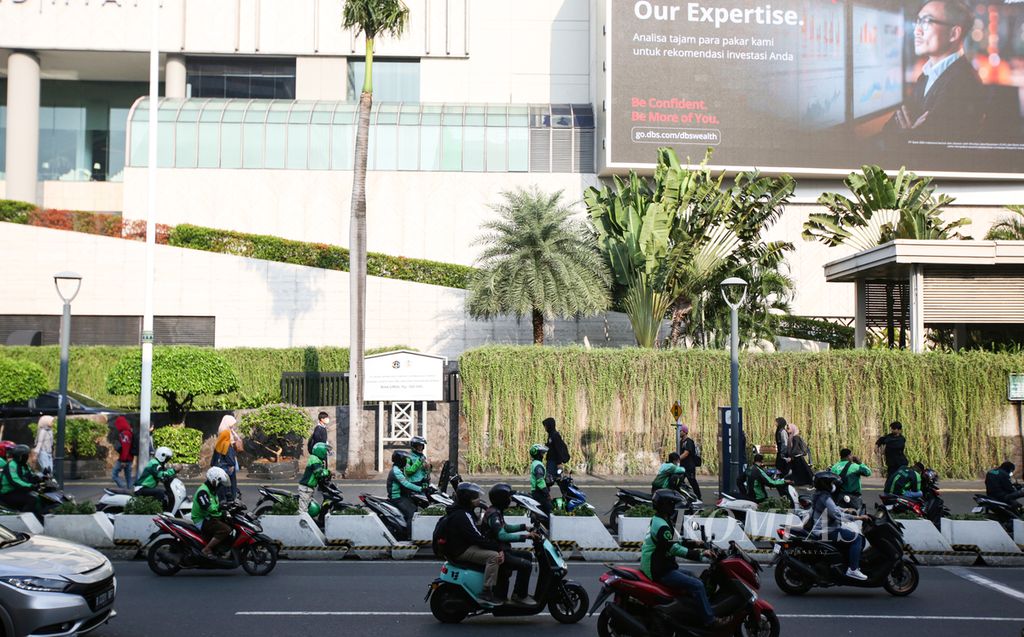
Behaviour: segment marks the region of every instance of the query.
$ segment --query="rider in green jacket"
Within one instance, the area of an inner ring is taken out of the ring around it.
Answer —
[[[161,501],[166,512],[167,508],[167,493],[165,489],[159,487],[163,481],[174,476],[176,472],[173,468],[167,467],[166,463],[173,457],[173,452],[170,448],[163,446],[156,449],[153,456],[139,475],[135,482],[136,494],[155,498]]]
[[[530,475],[531,497],[538,502],[541,510],[546,514],[551,515],[550,482],[544,460],[545,455],[548,451],[547,446],[540,444],[535,444],[530,447],[529,453],[532,460],[530,468]]]
[[[680,465],[680,454],[676,452],[669,453],[667,461],[660,466],[656,477],[652,483],[652,494],[660,489],[674,489],[682,478],[686,475],[686,469]]]
[[[216,547],[227,539],[231,532],[231,527],[223,520],[224,512],[221,508],[218,493],[219,489],[229,484],[230,480],[224,469],[214,466],[207,471],[206,480],[197,490],[194,497],[191,515],[194,524],[198,526],[207,542],[202,551],[203,556],[210,558],[214,557],[213,551]]]
[[[422,436],[414,436],[410,442],[410,458],[404,470],[410,481],[416,484],[423,486],[429,483],[429,475],[432,468],[424,453],[426,441]]]
[[[758,504],[762,503],[768,499],[766,487],[769,486],[778,487],[790,484],[790,481],[781,479],[773,478],[768,475],[763,465],[763,454],[755,454],[752,464],[746,469],[746,488],[748,497]]]
[[[409,452],[402,450],[396,450],[392,456],[393,467],[387,478],[386,486],[390,503],[399,509],[406,521],[407,527],[411,530],[412,520],[417,508],[415,503],[408,494],[424,492],[427,488],[410,481],[406,475],[405,470],[410,460]]]
[[[331,478],[331,472],[325,464],[329,454],[330,448],[326,443],[319,442],[313,445],[305,470],[299,481],[299,512],[308,512],[314,493],[315,489]]]

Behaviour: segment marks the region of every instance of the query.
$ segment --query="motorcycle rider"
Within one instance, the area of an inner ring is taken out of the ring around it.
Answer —
[[[530,553],[523,551],[516,551],[511,548],[512,543],[539,538],[537,534],[529,532],[526,524],[512,525],[505,523],[504,512],[511,505],[512,487],[506,483],[498,483],[491,488],[488,494],[490,506],[484,513],[483,524],[484,535],[499,544],[504,555],[504,561],[499,578],[497,596],[501,598],[506,596],[512,571],[516,571],[516,584],[510,601],[528,606],[534,602],[528,595],[530,577],[532,570],[532,559]]]
[[[921,474],[924,470],[923,465],[919,462],[914,465],[913,469],[907,465],[904,465],[890,474],[883,489],[885,493],[908,498],[921,499],[923,494],[921,486]]]
[[[1024,495],[1024,489],[1015,489],[1013,484],[1012,475],[1016,467],[1012,462],[1006,461],[999,466],[989,471],[985,476],[986,496],[991,499],[1005,503],[1015,510],[1019,509],[1021,505],[1016,501]]]
[[[681,480],[686,476],[686,469],[680,465],[680,453],[673,452],[668,455],[667,461],[660,466],[657,475],[653,481],[651,490],[652,494],[661,489],[676,488]]]
[[[695,549],[688,549],[676,540],[671,521],[678,506],[686,502],[678,492],[667,489],[662,489],[655,492],[652,501],[655,512],[641,550],[641,569],[648,578],[673,590],[688,592],[697,602],[697,606],[702,625],[711,625],[716,621],[704,583],[690,572],[678,568],[676,557],[682,557],[696,561],[705,561],[713,555],[710,551],[701,552]]]
[[[753,462],[746,470],[746,485],[747,497],[759,504],[764,503],[768,498],[766,486],[779,487],[791,484],[791,481],[778,478],[773,478],[767,474],[763,464],[764,460],[764,455],[759,453],[754,455]]]
[[[231,533],[231,527],[223,520],[224,514],[217,494],[219,489],[229,484],[230,480],[225,470],[215,466],[207,470],[205,482],[197,490],[194,497],[194,505],[191,511],[192,522],[199,527],[206,542],[201,552],[204,557],[216,559],[213,550],[228,538]]]
[[[27,445],[19,444],[9,449],[7,462],[0,473],[0,503],[11,509],[18,511],[35,513],[39,518],[38,499],[34,491],[35,486],[43,480],[31,471],[28,464],[30,449]]]
[[[477,525],[474,511],[479,505],[484,491],[475,483],[463,482],[458,485],[455,494],[455,505],[449,508],[446,545],[448,554],[452,559],[484,566],[484,587],[480,599],[486,602],[500,604],[506,600],[494,589],[498,582],[499,571],[505,557],[498,542],[482,535]]]
[[[531,497],[538,502],[540,509],[547,515],[551,514],[551,507],[550,489],[551,479],[548,475],[544,461],[545,454],[549,451],[547,446],[540,444],[535,444],[530,447],[529,454],[532,459],[530,473]]]
[[[331,472],[325,464],[329,454],[329,446],[322,442],[317,442],[313,446],[304,472],[299,481],[298,491],[299,495],[299,513],[307,513],[316,488],[331,478]]]
[[[858,457],[852,455],[852,450],[844,447],[840,452],[840,460],[831,467],[830,471],[840,477],[842,482],[838,489],[838,493],[849,495],[851,508],[860,511],[862,506],[861,493],[861,476],[868,477],[872,475],[871,469],[866,465],[861,463]]]
[[[842,482],[839,476],[829,471],[815,473],[813,484],[816,491],[813,498],[810,522],[810,535],[819,539],[849,545],[847,558],[849,563],[845,576],[865,582],[868,578],[859,568],[861,554],[865,541],[863,536],[855,531],[843,527],[842,524],[859,520],[870,520],[869,516],[851,515],[840,509],[832,497]]]
[[[404,471],[410,482],[423,486],[429,485],[429,476],[432,469],[432,465],[427,459],[424,453],[426,442],[425,438],[418,436],[414,436],[410,442],[411,451],[410,454],[410,459],[407,463]]]
[[[163,481],[175,476],[175,470],[166,466],[167,462],[173,457],[173,450],[166,446],[162,446],[156,449],[154,455],[140,473],[134,484],[137,488],[135,491],[136,495],[147,496],[160,500],[165,511],[168,509],[167,493],[165,489],[158,487]]]
[[[424,492],[428,487],[423,487],[409,480],[406,475],[405,470],[411,459],[409,452],[402,450],[395,450],[392,455],[393,467],[387,478],[386,488],[390,503],[399,509],[405,519],[407,528],[411,529],[412,520],[417,508],[415,503],[408,494]]]

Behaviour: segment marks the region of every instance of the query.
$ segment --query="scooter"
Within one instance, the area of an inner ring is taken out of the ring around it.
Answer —
[[[719,493],[720,497],[716,504],[716,509],[723,511],[728,515],[735,518],[741,523],[745,522],[747,511],[757,511],[759,505],[751,500],[739,498],[726,493]],[[780,497],[789,500],[794,511],[798,514],[808,511],[810,507],[810,500],[805,496],[801,496],[791,484],[777,487]]]
[[[563,624],[578,623],[586,614],[590,599],[586,590],[580,583],[566,579],[568,566],[558,548],[550,541],[542,521],[547,519],[536,500],[521,494],[513,494],[511,499],[529,512],[538,539],[534,540],[534,550],[538,563],[538,577],[533,595],[534,603],[529,605],[511,603],[495,604],[479,599],[483,589],[483,566],[448,559],[442,566],[440,576],[432,582],[428,588],[424,601],[429,602],[431,611],[435,618],[442,623],[459,623],[467,617],[488,614],[500,617],[537,615],[547,608],[554,619]]]
[[[411,494],[411,498],[419,510],[425,509],[432,506],[441,506],[446,508],[454,505],[454,499],[446,493],[448,486],[452,487],[453,493],[462,479],[460,475],[456,473],[453,476],[450,461],[445,461],[439,476],[437,486],[426,492]]]
[[[191,510],[191,500],[187,495],[186,486],[176,475],[164,479],[162,483],[166,493],[166,501],[163,512],[180,517],[187,517]],[[135,487],[131,490],[105,488],[102,496],[96,507],[97,511],[105,513],[111,520],[115,516],[123,513],[128,503],[141,487]]]
[[[215,557],[207,557],[201,552],[207,543],[199,528],[190,522],[177,518],[165,513],[152,519],[159,529],[150,536],[146,543],[149,547],[147,558],[149,568],[158,576],[172,576],[182,569],[231,570],[241,566],[249,575],[258,576],[268,575],[275,567],[277,560],[277,547],[271,539],[263,534],[261,525],[245,512],[245,506],[236,502],[226,506],[224,520],[232,529],[229,538],[215,549]]]
[[[314,520],[322,531],[325,526],[325,519],[328,514],[351,506],[344,501],[342,490],[329,480],[319,484],[318,490],[322,496],[322,503],[311,499],[307,512]],[[298,494],[281,489],[261,485],[259,489],[260,499],[256,505],[253,517],[258,518],[270,513],[276,503],[288,500],[298,502]]]
[[[34,488],[36,494],[37,506],[36,511],[21,511],[34,513],[41,523],[43,520],[43,516],[65,503],[75,503],[75,498],[61,490],[59,484],[47,473],[43,473],[43,479]]]
[[[555,479],[555,483],[559,488],[562,495],[553,499],[552,504],[553,510],[559,510],[568,512],[572,512],[580,508],[587,508],[593,511],[594,507],[588,503],[586,494],[576,486],[570,472],[559,469]]]
[[[606,525],[609,529],[616,529],[618,524],[618,517],[634,506],[643,506],[652,507],[652,493],[627,489],[619,487],[616,495],[617,499],[609,513]],[[695,514],[703,508],[703,502],[687,487],[678,482],[673,488],[685,498],[686,503],[677,509],[687,515]]]
[[[981,494],[976,494],[972,497],[977,505],[971,509],[974,514],[984,514],[986,518],[997,522],[1002,525],[1009,535],[1013,536],[1013,520],[1024,520],[1024,509],[1018,504],[1009,504],[1000,500],[996,500]],[[1021,488],[1019,483],[1015,485],[1015,489]]]
[[[864,588],[882,587],[893,596],[900,597],[910,595],[918,587],[919,575],[914,556],[905,554],[902,528],[885,507],[879,506],[875,515],[863,523],[863,533],[869,544],[862,554],[860,567],[868,579],[863,581],[846,577],[847,562],[844,549],[836,542],[812,539],[806,530],[798,528],[778,529],[780,541],[773,545],[773,560],[775,580],[780,589],[791,595],[802,595],[816,587],[850,586]]]
[[[663,637],[780,637],[780,623],[774,608],[758,594],[761,566],[732,541],[727,551],[715,550],[712,563],[701,575],[717,618],[724,619],[718,626],[704,627],[697,623],[695,602],[691,599],[679,600],[672,591],[652,581],[639,568],[615,566],[601,577],[602,590],[590,611],[591,615],[604,605],[598,618],[598,634],[604,637],[624,635],[649,637],[655,635]],[[611,597],[613,601],[604,604]]]
[[[930,520],[936,528],[941,530],[941,519],[949,515],[949,511],[940,495],[941,491],[938,486],[938,473],[930,468],[923,473],[921,482],[922,498],[910,498],[905,496],[885,493],[880,495],[880,501],[885,508],[892,513],[909,513],[921,518]]]

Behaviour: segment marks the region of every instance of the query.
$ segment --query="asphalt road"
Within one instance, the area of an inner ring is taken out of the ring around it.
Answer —
[[[118,579],[117,618],[94,633],[97,637],[267,635],[278,637],[322,635],[385,636],[477,635],[521,637],[527,631],[550,628],[559,635],[596,635],[596,616],[571,627],[558,624],[548,615],[512,619],[472,618],[456,626],[444,626],[435,621],[423,599],[426,588],[439,571],[438,562],[344,562],[281,562],[270,576],[256,579],[239,572],[187,573],[164,579],[151,574],[144,562],[116,562],[115,567]],[[965,634],[980,637],[1019,637],[1024,627],[1024,569],[922,568],[920,587],[910,598],[894,599],[882,590],[843,589],[817,590],[801,598],[787,597],[776,588],[770,570],[762,575],[762,595],[774,605],[781,618],[782,635],[863,635],[911,637],[959,637]],[[606,569],[600,564],[570,563],[570,576],[585,585],[593,598],[598,590],[598,577]]]

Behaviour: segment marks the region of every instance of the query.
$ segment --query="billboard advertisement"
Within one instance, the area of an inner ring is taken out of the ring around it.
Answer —
[[[610,171],[652,166],[657,146],[673,146],[681,156],[697,163],[710,146],[714,167],[825,175],[844,174],[868,162],[893,170],[903,166],[925,175],[1024,179],[1024,119],[1021,112],[1024,75],[1024,3],[1014,0],[967,1],[781,0],[760,3],[735,0],[607,0],[605,166]]]

